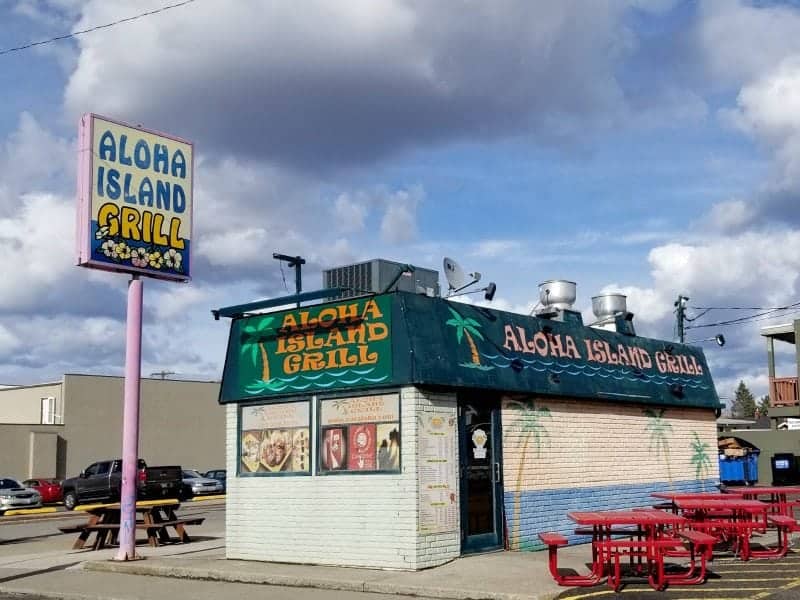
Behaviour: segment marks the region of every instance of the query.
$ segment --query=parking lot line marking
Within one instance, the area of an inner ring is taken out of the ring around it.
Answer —
[[[763,598],[767,598],[772,595],[778,592],[790,590],[800,586],[800,577],[790,583],[775,589],[767,590],[763,591],[759,594],[757,594],[749,600],[760,600]]]
[[[191,498],[190,501],[197,502],[201,501],[225,499],[227,495],[210,495],[206,496],[200,496]]]
[[[793,576],[789,576],[785,577],[759,578],[725,578],[724,581],[727,582],[757,582],[780,581],[792,581],[797,578]]]
[[[582,600],[586,598],[598,597],[599,596],[604,596],[615,593],[613,590],[608,589],[608,590],[599,591],[595,592],[589,592],[573,596],[564,597],[560,597],[556,600]],[[619,593],[624,593],[626,589],[624,589]]]

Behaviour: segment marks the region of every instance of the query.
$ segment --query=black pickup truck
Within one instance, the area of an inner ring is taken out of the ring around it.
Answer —
[[[62,483],[64,506],[71,511],[79,504],[90,502],[115,502],[120,500],[122,472],[122,461],[118,459],[97,462],[90,465],[76,477],[66,479]],[[182,488],[182,466],[168,466],[148,467],[143,459],[139,459],[137,469],[137,499],[178,498]]]

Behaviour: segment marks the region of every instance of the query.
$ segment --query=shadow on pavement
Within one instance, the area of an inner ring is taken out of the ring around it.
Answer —
[[[0,583],[5,583],[11,581],[22,579],[33,576],[56,572],[65,570],[73,566],[80,564],[81,560],[77,562],[69,563],[52,567],[23,573],[11,576],[0,578]]]

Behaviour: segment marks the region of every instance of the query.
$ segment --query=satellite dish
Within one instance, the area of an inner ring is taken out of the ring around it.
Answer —
[[[466,283],[466,277],[464,272],[460,265],[454,260],[444,256],[443,263],[443,267],[445,276],[448,282],[449,290],[456,290],[464,287]]]

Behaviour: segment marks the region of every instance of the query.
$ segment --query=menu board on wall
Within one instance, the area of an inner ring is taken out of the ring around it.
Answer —
[[[419,529],[421,533],[437,533],[455,531],[458,527],[459,500],[457,496],[457,474],[458,454],[456,444],[456,419],[454,414],[424,414],[419,433]]]
[[[400,410],[398,393],[323,400],[320,403],[320,413],[319,472],[400,472]]]
[[[310,474],[310,400],[304,401],[279,403],[242,407],[240,421],[240,474],[253,474],[264,475],[281,473]]]

